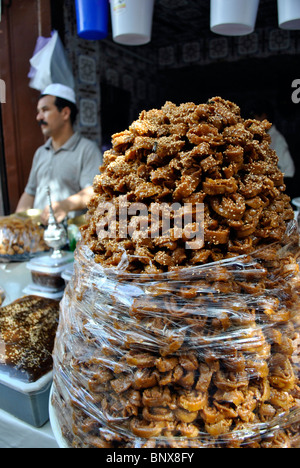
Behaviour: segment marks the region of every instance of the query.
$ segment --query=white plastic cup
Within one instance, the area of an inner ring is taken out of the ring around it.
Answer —
[[[300,29],[300,0],[278,0],[278,15],[279,27],[283,29],[296,30]]]
[[[249,34],[253,32],[255,28],[256,21],[259,3],[259,0],[211,0],[211,29],[214,33],[229,36],[241,36]]]
[[[130,45],[134,46],[147,44],[151,41],[154,5],[154,0],[110,0],[111,14],[112,24],[113,40],[117,43],[125,45]]]

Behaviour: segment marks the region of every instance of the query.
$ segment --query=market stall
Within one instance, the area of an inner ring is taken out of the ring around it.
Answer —
[[[237,105],[216,96],[204,104],[183,104],[179,106],[168,102],[161,108],[143,112],[130,128],[113,136],[113,148],[106,152],[101,175],[95,176],[93,197],[81,231],[82,238],[75,251],[75,264],[66,289],[62,284],[63,274],[72,263],[73,254],[59,251],[60,244],[49,226],[42,236],[30,230],[27,220],[5,218],[2,227],[2,264],[0,270],[3,293],[0,319],[2,379],[0,384],[3,424],[20,433],[18,444],[30,444],[30,437],[39,434],[34,444],[49,444],[61,447],[114,448],[242,447],[266,448],[299,446],[299,233],[274,150],[269,148],[268,123],[242,119]],[[52,391],[52,362],[49,358],[54,342],[43,341],[50,330],[53,341],[56,331],[55,322],[59,326],[53,353],[54,369]],[[27,359],[34,346],[39,353],[33,362]],[[27,250],[27,243],[40,246],[36,251]],[[44,239],[55,242],[50,253]],[[30,412],[24,411],[23,394]]]
[[[37,448],[167,449],[230,448],[300,448],[300,258],[298,212],[293,212],[287,178],[279,168],[279,158],[271,147],[270,122],[243,115],[242,104],[266,93],[273,100],[282,92],[276,117],[282,116],[297,153],[297,121],[290,106],[294,55],[299,54],[299,38],[295,30],[299,29],[300,10],[287,8],[288,0],[278,0],[278,19],[273,2],[254,0],[230,0],[225,9],[223,0],[176,2],[147,0],[47,1],[46,11],[36,0],[30,0],[30,10],[13,1],[4,5],[4,35],[8,44],[4,51],[16,50],[20,40],[19,24],[28,24],[37,11],[36,29],[27,38],[22,72],[8,52],[3,76],[9,87],[3,122],[9,190],[12,212],[21,194],[22,206],[30,206],[37,193],[34,184],[25,185],[37,139],[22,111],[36,110],[34,95],[17,80],[24,75],[38,33],[36,47],[30,63],[30,87],[42,93],[47,104],[38,105],[38,120],[44,136],[51,139],[40,154],[39,181],[50,212],[48,227],[29,214],[0,218],[0,447]],[[65,224],[57,224],[51,204],[50,189],[59,197],[73,178],[73,153],[64,163],[56,157],[63,150],[72,151],[83,137],[95,159],[85,184],[54,203]],[[95,175],[92,194],[80,234],[66,223],[69,211],[80,212],[86,208],[79,201]],[[96,174],[101,144],[107,149],[100,172]],[[61,187],[57,185],[53,170],[47,170],[55,159]],[[298,211],[300,204],[297,185],[292,202]],[[78,131],[74,136],[77,111],[71,104],[80,108]],[[277,90],[273,77],[286,82]],[[207,100],[212,91],[226,95]],[[120,120],[128,123],[127,130],[118,129]],[[46,117],[50,107],[57,119]],[[237,93],[242,77],[245,81]],[[272,11],[272,24],[267,23]]]

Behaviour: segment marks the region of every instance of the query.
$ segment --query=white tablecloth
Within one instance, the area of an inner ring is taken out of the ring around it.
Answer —
[[[35,428],[7,413],[0,409],[0,448],[58,448],[49,422],[41,428]],[[0,264],[0,287],[4,289],[6,296],[3,306],[20,297],[24,296],[23,289],[32,282],[31,273],[26,267],[26,262],[22,263],[18,263]]]
[[[49,448],[59,448],[56,442],[49,422],[41,428],[36,428],[31,426],[9,414],[1,410],[0,411],[0,448]]]

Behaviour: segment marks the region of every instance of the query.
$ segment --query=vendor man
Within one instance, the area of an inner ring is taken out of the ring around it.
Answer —
[[[37,110],[37,120],[45,137],[49,138],[46,143],[37,150],[34,157],[29,179],[24,192],[19,201],[16,212],[20,212],[35,208],[43,210],[41,217],[43,223],[47,224],[49,216],[49,209],[47,197],[47,187],[50,187],[53,208],[57,221],[61,222],[66,216],[73,217],[83,213],[93,193],[92,185],[95,175],[99,173],[99,167],[102,163],[102,155],[96,144],[74,131],[73,127],[78,112],[74,90],[61,84],[52,84],[47,87],[39,98]]]

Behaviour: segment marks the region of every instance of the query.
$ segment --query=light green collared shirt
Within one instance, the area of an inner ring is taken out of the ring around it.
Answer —
[[[50,186],[52,201],[61,201],[93,184],[94,177],[99,173],[99,167],[102,163],[102,155],[97,145],[93,142],[83,137],[77,131],[59,150],[55,151],[52,146],[52,140],[51,138],[42,146],[35,153],[29,179],[25,191],[28,194],[35,197],[34,204],[34,208],[39,209],[43,209],[48,205],[46,188]],[[83,212],[71,212],[68,217],[79,216]]]

